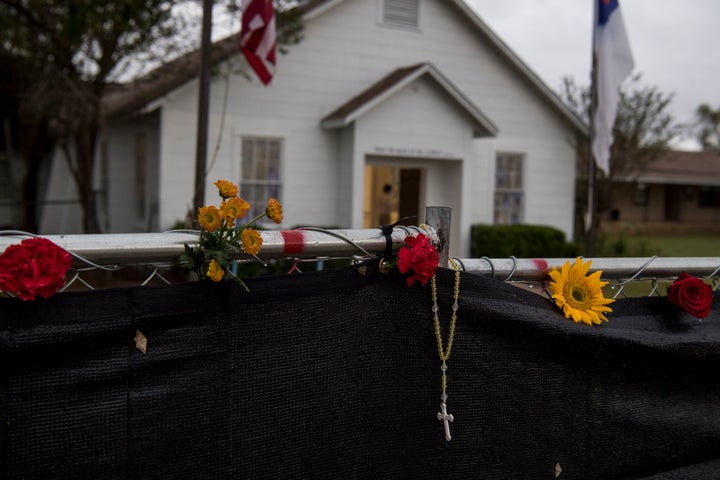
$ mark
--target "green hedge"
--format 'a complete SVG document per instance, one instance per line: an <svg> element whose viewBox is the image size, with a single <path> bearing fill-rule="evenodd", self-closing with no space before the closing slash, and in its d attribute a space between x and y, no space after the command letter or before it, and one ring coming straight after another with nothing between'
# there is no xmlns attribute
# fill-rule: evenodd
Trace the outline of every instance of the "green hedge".
<svg viewBox="0 0 720 480"><path fill-rule="evenodd" d="M564 258L577 256L579 251L579 245L567 242L564 233L560 230L553 227L533 225L490 225L476 224L471 227L471 254L473 258L485 257L496 258L506 258L512 256L519 258Z"/></svg>

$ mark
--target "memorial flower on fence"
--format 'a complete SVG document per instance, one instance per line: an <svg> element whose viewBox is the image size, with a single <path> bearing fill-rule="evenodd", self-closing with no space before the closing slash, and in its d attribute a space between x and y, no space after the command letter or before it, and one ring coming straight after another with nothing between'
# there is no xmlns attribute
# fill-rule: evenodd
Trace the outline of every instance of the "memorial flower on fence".
<svg viewBox="0 0 720 480"><path fill-rule="evenodd" d="M29 238L6 248L0 258L0 291L9 293L25 301L33 300L38 296L48 298L57 292L65 284L65 274L71 267L72 261L69 253L46 238Z"/></svg>
<svg viewBox="0 0 720 480"><path fill-rule="evenodd" d="M257 221L266 216L275 223L282 223L282 206L275 198L270 198L263 213L239 226L239 222L250 209L250 204L239 196L238 185L226 180L216 180L215 185L221 198L220 206L209 205L199 208L197 219L200 226L200 234L197 246L185 245L185 251L178 259L179 265L194 271L200 280L207 279L217 282L224 280L234 280L242 283L241 279L232 273L229 268L231 262L241 254L256 255L261 250L262 238L259 232L253 226Z"/></svg>
<svg viewBox="0 0 720 480"><path fill-rule="evenodd" d="M387 273L391 272L396 268L403 276L408 286L412 286L416 281L424 286L433 276L438 268L439 260L439 255L436 248L432 244L431 239L420 232L417 236L406 236L403 244L399 250L395 258L382 258L380 264L380 268L383 273Z"/></svg>
<svg viewBox="0 0 720 480"><path fill-rule="evenodd" d="M548 274L552 280L549 285L551 296L557 306L561 308L565 317L577 323L584 323L591 326L608 320L604 314L613 310L607 306L615 300L605 298L602 289L608 283L601 281L602 270L587 276L592 261L583 262L579 256L571 267L570 261L565 262L560 270L555 269Z"/></svg>
<svg viewBox="0 0 720 480"><path fill-rule="evenodd" d="M406 281L408 286L412 286L416 280L424 286L436 272L439 262L439 256L437 250L432 244L429 238L421 233L415 237L409 236L404 239L404 244L400 249L398 253L397 263L400 273L406 275Z"/></svg>
<svg viewBox="0 0 720 480"><path fill-rule="evenodd" d="M705 318L710 313L712 300L713 300L712 288L701 279L682 272L678 278L668 287L667 294L668 301L673 305L690 315L700 319Z"/></svg>

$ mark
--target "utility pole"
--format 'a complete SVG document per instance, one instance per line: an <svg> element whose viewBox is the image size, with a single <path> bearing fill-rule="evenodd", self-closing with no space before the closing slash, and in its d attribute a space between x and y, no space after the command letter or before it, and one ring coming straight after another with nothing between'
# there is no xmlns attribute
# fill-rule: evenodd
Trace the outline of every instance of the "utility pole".
<svg viewBox="0 0 720 480"><path fill-rule="evenodd" d="M204 204L205 200L205 183L207 158L208 128L209 106L210 76L211 41L212 21L212 12L213 0L203 0L202 26L201 37L201 55L199 83L198 117L197 126L196 149L195 177L193 203L193 218Z"/></svg>

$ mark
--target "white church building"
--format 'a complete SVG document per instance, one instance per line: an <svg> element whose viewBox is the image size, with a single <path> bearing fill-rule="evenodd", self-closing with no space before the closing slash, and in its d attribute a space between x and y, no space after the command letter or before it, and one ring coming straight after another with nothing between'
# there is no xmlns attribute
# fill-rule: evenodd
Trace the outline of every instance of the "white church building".
<svg viewBox="0 0 720 480"><path fill-rule="evenodd" d="M314 0L303 4L304 39L278 56L276 74L269 86L263 86L243 61L236 35L215 43L213 52L215 68L211 86L206 203L218 204L214 180L227 179L239 183L241 196L261 210L269 196L275 196L284 204L284 228L305 225L341 228L372 228L380 225L383 211L389 203L392 219L415 214L414 225L423 221L425 205L452 207L451 254L468 256L471 225L519 223L555 226L571 237L574 222L575 142L586 135L586 126L477 15L463 0ZM155 70L135 82L116 89L106 97L106 118L98 148L96 184L101 225L106 233L163 231L186 219L192 204L195 167L199 52L193 52ZM62 161L54 161L41 221L41 233L81 233L79 205L66 202L76 197L73 182ZM392 187L385 205L378 201L386 184Z"/></svg>

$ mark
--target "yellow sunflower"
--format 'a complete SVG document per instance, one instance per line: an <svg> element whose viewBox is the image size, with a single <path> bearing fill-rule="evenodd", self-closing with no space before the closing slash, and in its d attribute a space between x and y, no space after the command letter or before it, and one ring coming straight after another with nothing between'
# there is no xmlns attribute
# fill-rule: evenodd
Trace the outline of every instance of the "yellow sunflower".
<svg viewBox="0 0 720 480"><path fill-rule="evenodd" d="M562 310L566 318L570 318L577 323L584 323L591 326L607 320L603 312L612 312L612 308L605 306L615 301L611 299L606 299L603 294L602 289L608 282L601 281L602 271L597 271L587 277L592 261L583 262L579 256L573 265L568 260L560 270L555 269L548 274L552 280L548 286L553 299Z"/></svg>
<svg viewBox="0 0 720 480"><path fill-rule="evenodd" d="M279 224L282 222L283 216L282 206L276 198L270 198L267 205L266 209L266 213L269 218L276 223Z"/></svg>
<svg viewBox="0 0 720 480"><path fill-rule="evenodd" d="M251 228L247 228L242 231L241 238L242 247L244 252L251 255L255 255L259 252L262 245L262 239L260 233L256 230Z"/></svg>
<svg viewBox="0 0 720 480"><path fill-rule="evenodd" d="M206 274L206 276L215 282L220 282L224 275L224 270L214 258L210 264Z"/></svg>
<svg viewBox="0 0 720 480"><path fill-rule="evenodd" d="M223 199L225 199L237 196L239 192L238 186L232 182L225 180L219 179L213 184L218 188L219 194Z"/></svg>
<svg viewBox="0 0 720 480"><path fill-rule="evenodd" d="M212 232L219 228L221 224L221 217L218 209L214 206L206 206L199 209L198 221L201 227L208 232Z"/></svg>

